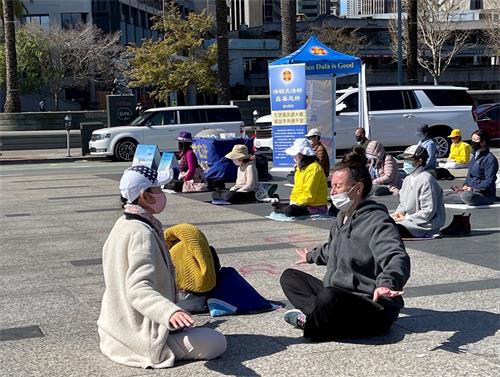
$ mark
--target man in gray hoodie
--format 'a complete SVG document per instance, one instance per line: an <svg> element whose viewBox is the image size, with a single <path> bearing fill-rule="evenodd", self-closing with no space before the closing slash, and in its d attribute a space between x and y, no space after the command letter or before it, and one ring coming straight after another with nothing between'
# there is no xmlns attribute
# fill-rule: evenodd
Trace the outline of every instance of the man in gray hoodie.
<svg viewBox="0 0 500 377"><path fill-rule="evenodd" d="M353 152L333 168L331 197L333 204L341 211L331 229L328 242L310 251L306 248L296 250L299 257L298 263L315 263L319 265L326 265L326 272L323 282L307 273L293 269L286 269L281 277L280 282L285 295L295 308L286 312L284 318L286 322L304 330L304 337L317 341L333 340L345 337L368 336L385 334L397 318L403 303L401 296L403 288L410 276L410 261L395 224L389 215L385 206L366 199L372 187L372 181L366 165L366 158Z"/></svg>

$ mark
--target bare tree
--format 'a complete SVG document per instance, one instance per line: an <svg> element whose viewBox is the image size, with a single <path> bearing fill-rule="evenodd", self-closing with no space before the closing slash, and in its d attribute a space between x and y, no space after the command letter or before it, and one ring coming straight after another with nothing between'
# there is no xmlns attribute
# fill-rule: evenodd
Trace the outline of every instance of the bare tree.
<svg viewBox="0 0 500 377"><path fill-rule="evenodd" d="M498 65L498 60L500 56L500 0L490 0L490 10L485 13L485 26L484 30L485 40L486 45L490 48L491 53L494 54Z"/></svg>
<svg viewBox="0 0 500 377"><path fill-rule="evenodd" d="M408 0L409 2L418 1L418 13L417 17L418 37L418 47L416 50L418 64L428 71L433 78L434 84L437 85L441 76L451 62L454 57L462 51L470 46L467 42L472 30L465 23L458 20L458 15L461 7L462 0ZM389 22L389 29L392 41L391 46L395 52L397 44L397 30L394 22ZM410 47L409 34L404 32L403 49L404 55L408 58L409 51L415 52L414 48Z"/></svg>
<svg viewBox="0 0 500 377"><path fill-rule="evenodd" d="M90 83L111 85L118 71L115 67L115 63L123 49L119 44L119 34L105 34L93 25L86 25L79 28L71 29L52 28L48 30L31 24L27 31L39 41L37 49L43 49L43 62L40 66L41 75L46 78L46 82L55 102L55 110L59 109L59 97L64 88L75 87L85 87ZM42 56L42 51L38 51L38 55Z"/></svg>
<svg viewBox="0 0 500 377"><path fill-rule="evenodd" d="M282 37L282 55L287 55L295 51L297 47L296 16L296 0L281 0L281 15Z"/></svg>
<svg viewBox="0 0 500 377"><path fill-rule="evenodd" d="M17 66L16 41L15 34L15 24L13 0L3 0L2 5L5 44L6 68L6 98L4 107L4 111L9 113L12 112L20 112L21 108L18 93Z"/></svg>
<svg viewBox="0 0 500 377"><path fill-rule="evenodd" d="M229 62L229 52L228 29L228 22L229 8L227 7L226 0L216 0L215 7L216 5L216 24L217 46L217 74L218 96L218 104L229 104L230 100L230 85Z"/></svg>
<svg viewBox="0 0 500 377"><path fill-rule="evenodd" d="M308 31L303 36L307 38L311 35L316 35L320 41L324 43L334 50L347 54L355 55L359 52L361 45L365 45L365 37L358 35L358 29L335 28L325 23L321 23L321 25L310 27Z"/></svg>

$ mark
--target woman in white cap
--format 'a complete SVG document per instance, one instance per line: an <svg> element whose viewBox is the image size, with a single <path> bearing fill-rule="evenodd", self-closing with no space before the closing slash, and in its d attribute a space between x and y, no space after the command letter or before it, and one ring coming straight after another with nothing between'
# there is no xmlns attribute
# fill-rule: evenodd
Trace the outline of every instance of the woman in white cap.
<svg viewBox="0 0 500 377"><path fill-rule="evenodd" d="M295 140L293 145L284 151L285 153L293 157L296 165L294 179L294 185L290 197L290 204L286 205L282 203L272 203L275 208L275 212L284 214L289 217L304 216L323 213L327 213L327 208L328 188L325 174L309 142L303 138Z"/></svg>
<svg viewBox="0 0 500 377"><path fill-rule="evenodd" d="M157 179L157 172L144 166L138 165L125 170L120 182L120 189L125 211L124 215L117 220L103 248L103 264L105 287L98 324L101 351L113 361L129 366L147 368L159 368L172 367L175 360L212 359L223 353L226 348L226 340L222 334L214 330L206 328L192 328L194 321L190 314L176 304L177 296L175 272L164 237L161 222L153 216L163 211L166 205L166 198Z"/></svg>
<svg viewBox="0 0 500 377"><path fill-rule="evenodd" d="M213 192L212 196L214 200L222 200L231 203L244 203L253 202L256 200L255 195L259 185L257 170L252 156L249 154L247 146L241 144L233 145L232 151L225 155L225 157L232 160L237 167L237 176L235 185L228 190L223 190L217 189Z"/></svg>

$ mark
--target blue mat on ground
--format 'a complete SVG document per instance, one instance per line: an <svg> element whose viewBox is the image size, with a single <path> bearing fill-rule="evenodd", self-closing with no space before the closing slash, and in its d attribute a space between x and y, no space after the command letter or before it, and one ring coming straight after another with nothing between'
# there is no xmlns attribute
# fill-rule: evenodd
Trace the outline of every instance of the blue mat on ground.
<svg viewBox="0 0 500 377"><path fill-rule="evenodd" d="M269 215L265 217L268 218L272 220L279 221L287 222L305 220L330 220L336 218L326 214L318 214L306 216L288 217L285 214L273 212Z"/></svg>
<svg viewBox="0 0 500 377"><path fill-rule="evenodd" d="M211 204L218 205L229 205L232 203L224 200L213 200L212 199Z"/></svg>
<svg viewBox="0 0 500 377"><path fill-rule="evenodd" d="M210 315L213 317L235 314L245 314L256 313L273 310L280 307L263 298L233 267L222 267L217 276L217 285L213 290L207 293L207 303Z"/></svg>

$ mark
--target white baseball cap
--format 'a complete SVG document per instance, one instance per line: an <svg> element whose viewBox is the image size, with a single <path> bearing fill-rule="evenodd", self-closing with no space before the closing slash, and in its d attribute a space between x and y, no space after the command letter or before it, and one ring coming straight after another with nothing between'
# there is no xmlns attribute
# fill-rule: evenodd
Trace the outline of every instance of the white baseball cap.
<svg viewBox="0 0 500 377"><path fill-rule="evenodd" d="M291 156L295 156L299 154L299 153L303 155L314 156L315 152L312 150L310 142L306 139L304 138L300 138L295 140L293 145L285 150L285 153Z"/></svg>
<svg viewBox="0 0 500 377"><path fill-rule="evenodd" d="M320 131L317 128L313 128L308 131L308 133L304 136L307 138L309 137L316 136L320 137L321 135Z"/></svg>
<svg viewBox="0 0 500 377"><path fill-rule="evenodd" d="M122 196L130 203L131 203L137 199L143 191L145 191L151 187L156 187L160 185L157 179L157 171L142 165L135 165L125 170L120 181L119 188Z"/></svg>

